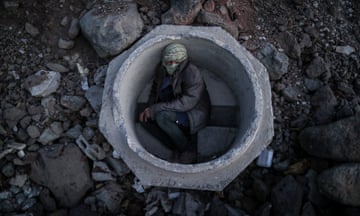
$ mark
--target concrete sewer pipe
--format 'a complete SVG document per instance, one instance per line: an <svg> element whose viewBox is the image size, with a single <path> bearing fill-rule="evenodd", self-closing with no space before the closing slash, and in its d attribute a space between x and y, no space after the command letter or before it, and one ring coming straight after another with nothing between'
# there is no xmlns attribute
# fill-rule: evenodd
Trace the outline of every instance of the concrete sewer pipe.
<svg viewBox="0 0 360 216"><path fill-rule="evenodd" d="M114 149L138 178L143 185L218 191L222 190L263 151L271 141L274 133L273 126L273 116L271 102L271 89L268 75L265 67L230 35L219 27L201 27L162 25L157 27L137 42L129 49L118 56L110 62L106 78L99 124L100 130ZM157 140L140 127L137 121L138 104L146 102L156 65L161 61L161 51L168 44L175 41L184 44L187 48L191 62L199 67L204 77L210 96L213 109L211 114L214 119L212 124L198 132L197 139L199 156L204 161L193 164L184 164L174 163L167 160L171 152L160 144Z"/></svg>

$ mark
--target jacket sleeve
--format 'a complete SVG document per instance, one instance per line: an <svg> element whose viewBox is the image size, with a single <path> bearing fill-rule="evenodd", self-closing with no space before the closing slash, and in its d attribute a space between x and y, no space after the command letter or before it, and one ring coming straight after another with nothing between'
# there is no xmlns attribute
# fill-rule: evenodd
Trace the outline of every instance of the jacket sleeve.
<svg viewBox="0 0 360 216"><path fill-rule="evenodd" d="M166 111L186 112L194 108L200 100L202 92L204 91L205 86L200 72L195 66L191 66L191 70L190 68L185 69L183 74L182 83L180 83L182 90L181 94L175 99L169 102L163 102L154 104L150 106L151 113L151 117L154 118L156 114L161 111L168 110Z"/></svg>

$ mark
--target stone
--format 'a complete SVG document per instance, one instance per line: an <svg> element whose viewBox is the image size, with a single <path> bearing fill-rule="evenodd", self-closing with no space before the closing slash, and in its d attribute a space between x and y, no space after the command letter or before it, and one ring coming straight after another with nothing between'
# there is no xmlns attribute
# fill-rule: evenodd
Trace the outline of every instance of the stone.
<svg viewBox="0 0 360 216"><path fill-rule="evenodd" d="M351 117L339 120L335 122L324 125L309 127L304 129L299 135L299 139L301 147L308 153L312 155L317 157L330 159L344 161L360 161L360 146L358 145L358 141L360 138L360 131L358 130L360 126L360 114L355 114L357 115Z"/></svg>
<svg viewBox="0 0 360 216"><path fill-rule="evenodd" d="M32 96L39 97L44 97L49 95L55 92L59 86L61 77L60 72L50 71L41 70L32 75L25 79L25 88L30 92Z"/></svg>
<svg viewBox="0 0 360 216"><path fill-rule="evenodd" d="M65 135L70 138L75 139L79 137L82 133L82 129L81 125L78 124L76 125L65 132Z"/></svg>
<svg viewBox="0 0 360 216"><path fill-rule="evenodd" d="M238 26L237 23L230 20L224 19L221 15L214 13L208 12L204 10L201 10L198 15L196 19L196 21L206 25L215 26L219 26L221 27L229 33L235 38L237 38L239 34Z"/></svg>
<svg viewBox="0 0 360 216"><path fill-rule="evenodd" d="M95 197L99 200L103 202L107 209L113 214L117 213L120 211L121 207L121 203L123 199L125 194L124 194L122 189L120 185L119 185L114 182L109 182L101 188L94 192Z"/></svg>
<svg viewBox="0 0 360 216"><path fill-rule="evenodd" d="M49 189L45 188L41 191L39 198L39 199L41 203L45 209L46 210L50 212L55 211L57 208L56 202L54 198L50 195L50 193Z"/></svg>
<svg viewBox="0 0 360 216"><path fill-rule="evenodd" d="M321 82L320 80L314 79L304 78L304 84L307 90L312 91L310 92L315 91L321 87Z"/></svg>
<svg viewBox="0 0 360 216"><path fill-rule="evenodd" d="M43 143L41 144L45 145L51 142L56 140L57 139L61 136L63 131L62 126L60 122L53 122L50 126L43 131L38 139L38 142Z"/></svg>
<svg viewBox="0 0 360 216"><path fill-rule="evenodd" d="M50 63L52 62L46 64L47 69L48 68L52 71L61 72L59 73L64 73L69 72L69 68L66 67L61 64L55 63Z"/></svg>
<svg viewBox="0 0 360 216"><path fill-rule="evenodd" d="M316 216L316 213L314 208L310 202L306 202L303 207L301 216Z"/></svg>
<svg viewBox="0 0 360 216"><path fill-rule="evenodd" d="M118 176L123 176L131 172L130 171L130 170L126 165L121 159L116 159L112 157L109 156L105 158L106 163L113 169Z"/></svg>
<svg viewBox="0 0 360 216"><path fill-rule="evenodd" d="M277 40L280 44L281 46L284 50L287 56L293 59L299 59L301 55L301 49L299 44L297 41L296 37L291 33L287 31L283 32L282 32L278 35Z"/></svg>
<svg viewBox="0 0 360 216"><path fill-rule="evenodd" d="M13 176L9 181L9 184L19 187L20 187L20 188L24 186L24 185L28 179L28 175L26 174L16 174L14 178Z"/></svg>
<svg viewBox="0 0 360 216"><path fill-rule="evenodd" d="M90 216L99 216L104 215L96 212L95 212L87 206L82 204L83 205L80 205L70 209L68 215L69 216L79 216L83 215Z"/></svg>
<svg viewBox="0 0 360 216"><path fill-rule="evenodd" d="M300 90L297 88L292 86L288 86L288 87L283 88L281 92L285 99L290 102L296 102L301 94Z"/></svg>
<svg viewBox="0 0 360 216"><path fill-rule="evenodd" d="M140 15L138 12L136 3L127 2L120 5L116 2L108 2L103 5L104 8L112 8L106 16L103 16L102 7L93 8L80 18L80 25L82 33L89 41L100 57L112 56L120 53L140 37L144 25Z"/></svg>
<svg viewBox="0 0 360 216"><path fill-rule="evenodd" d="M100 161L96 161L93 163L93 167L91 175L92 175L92 179L95 181L114 181L116 180L112 174L111 170L109 168L106 163Z"/></svg>
<svg viewBox="0 0 360 216"><path fill-rule="evenodd" d="M308 195L309 202L310 201L315 205L320 206L324 206L326 205L326 201L324 197L320 192L318 182L318 176L317 172L312 169L310 169L306 174L308 190L309 190Z"/></svg>
<svg viewBox="0 0 360 216"><path fill-rule="evenodd" d="M25 22L25 31L31 35L31 36L35 37L40 34L39 30L37 29L39 28L37 28L31 24L27 22L26 24Z"/></svg>
<svg viewBox="0 0 360 216"><path fill-rule="evenodd" d="M70 39L74 39L78 36L80 32L80 28L79 19L75 18L73 18L70 24L70 26L68 32L68 36Z"/></svg>
<svg viewBox="0 0 360 216"><path fill-rule="evenodd" d="M288 72L288 68L289 62L288 57L283 53L278 51L271 43L267 42L265 42L262 48L257 52L256 56L264 65L266 67L270 77L270 80L277 80L281 78L282 76Z"/></svg>
<svg viewBox="0 0 360 216"><path fill-rule="evenodd" d="M30 125L26 130L28 135L32 138L36 138L40 136L40 131L38 127L34 125Z"/></svg>
<svg viewBox="0 0 360 216"><path fill-rule="evenodd" d="M32 119L31 116L26 116L20 120L20 125L22 129L26 129L29 125Z"/></svg>
<svg viewBox="0 0 360 216"><path fill-rule="evenodd" d="M265 202L267 199L270 193L270 188L260 179L254 179L252 186L252 188L254 192L255 197L261 202Z"/></svg>
<svg viewBox="0 0 360 216"><path fill-rule="evenodd" d="M317 78L321 75L325 73L329 73L329 68L328 66L325 62L322 57L318 56L316 56L311 62L305 71L307 76L312 79Z"/></svg>
<svg viewBox="0 0 360 216"><path fill-rule="evenodd" d="M90 168L87 160L76 145L72 144L68 144L64 146L60 144L53 144L53 145L40 149L39 154L36 161L31 164L31 169L30 178L35 182L48 188L52 193L60 206L67 207L76 206L82 198L91 187L92 189L93 183L90 177Z"/></svg>
<svg viewBox="0 0 360 216"><path fill-rule="evenodd" d="M96 113L100 113L100 111L102 103L103 88L99 86L92 86L86 91L85 96L86 98L89 102L91 106Z"/></svg>
<svg viewBox="0 0 360 216"><path fill-rule="evenodd" d="M56 115L57 111L57 106L56 99L52 96L48 96L50 97L43 98L41 101L41 105L43 106L45 113L46 116L48 117L52 117Z"/></svg>
<svg viewBox="0 0 360 216"><path fill-rule="evenodd" d="M98 67L95 72L94 75L94 80L95 84L99 86L103 86L105 81L105 78L108 67L108 65L105 65Z"/></svg>
<svg viewBox="0 0 360 216"><path fill-rule="evenodd" d="M170 5L171 3L171 8L165 13L162 15L161 20L163 24L189 25L193 23L200 10L202 7L201 1L199 0L188 0L182 1L180 2L175 0L171 0Z"/></svg>
<svg viewBox="0 0 360 216"><path fill-rule="evenodd" d="M8 108L3 111L3 116L7 123L10 128L12 128L17 125L18 122L27 114L25 110L21 108L15 107L11 107L13 108Z"/></svg>
<svg viewBox="0 0 360 216"><path fill-rule="evenodd" d="M71 40L68 40L60 38L58 42L58 46L60 49L64 49L68 50L72 49L75 45L75 41Z"/></svg>
<svg viewBox="0 0 360 216"><path fill-rule="evenodd" d="M329 198L345 205L360 207L360 195L358 192L360 189L360 174L359 176L360 168L360 163L351 163L349 164L344 164L328 169L321 173L318 177L318 181L320 192Z"/></svg>
<svg viewBox="0 0 360 216"><path fill-rule="evenodd" d="M82 134L86 140L90 140L94 137L95 133L95 131L93 129L89 127L85 127L82 132Z"/></svg>
<svg viewBox="0 0 360 216"><path fill-rule="evenodd" d="M288 175L278 182L272 190L271 195L271 202L273 206L272 211L274 215L294 215L292 216L300 215L301 206L302 206L303 193L303 189L301 185L290 175ZM291 197L291 199L288 198Z"/></svg>
<svg viewBox="0 0 360 216"><path fill-rule="evenodd" d="M351 47L353 46L345 45L347 46L336 46L335 49L336 52L339 53L346 55L349 55L353 53L354 51L355 53L355 48Z"/></svg>
<svg viewBox="0 0 360 216"><path fill-rule="evenodd" d="M10 178L8 177L12 177L15 173L15 171L14 164L10 162L6 163L2 168L1 171L4 176Z"/></svg>
<svg viewBox="0 0 360 216"><path fill-rule="evenodd" d="M84 106L86 102L85 98L84 98L80 96L65 95L61 97L60 102L61 105L73 111L79 111Z"/></svg>
<svg viewBox="0 0 360 216"><path fill-rule="evenodd" d="M322 124L331 122L331 121L335 115L335 107L336 107L338 103L336 98L331 88L327 85L318 89L311 98L310 102L314 110L315 110L313 116L317 123L318 124Z"/></svg>
<svg viewBox="0 0 360 216"><path fill-rule="evenodd" d="M70 17L66 16L64 17L63 17L60 23L60 25L64 27L68 25L69 23L69 18Z"/></svg>

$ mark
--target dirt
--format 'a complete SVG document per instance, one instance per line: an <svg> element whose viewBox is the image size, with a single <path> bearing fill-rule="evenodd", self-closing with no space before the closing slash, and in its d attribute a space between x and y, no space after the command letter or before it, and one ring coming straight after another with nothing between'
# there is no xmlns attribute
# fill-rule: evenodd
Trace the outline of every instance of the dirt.
<svg viewBox="0 0 360 216"><path fill-rule="evenodd" d="M329 166L333 162L323 161L309 157L300 147L297 140L298 133L303 127L293 126L303 118L306 126L320 124L312 117L314 112L310 99L312 94L304 86L305 71L315 55L323 57L329 67L330 77L324 78L323 82L331 86L339 103L338 111L342 105L350 104L353 110L359 105L360 81L358 74L360 67L360 2L355 0L319 0L315 1L305 0L214 0L213 5L206 6L231 22L237 24L240 33L237 39L250 51L255 53L262 40L266 39L281 50L282 48L279 42L279 33L286 31L291 32L299 42L305 42L304 33L310 36L312 45L303 47L297 59L290 57L288 73L279 80L272 81L275 136L270 146L275 151L274 160L277 164L285 160L292 164L306 165L305 169L311 167L319 171ZM69 65L67 59L78 59L90 72L91 78L96 68L108 63L112 58L100 58L85 38L81 35L75 39L75 47L69 50L57 48L59 38L68 39L67 32L69 27L60 25L64 17L77 18L93 6L96 1L76 0L15 0L13 1L2 1L0 7L0 95L1 99L0 124L6 132L0 133L0 150L4 149L5 144L10 141L35 143L35 140L29 139L18 131L26 133L24 128L9 128L5 122L4 109L11 107L27 107L28 112L33 107L41 107L41 99L32 97L24 88L24 79L41 69L46 69L46 64L53 61L68 66L71 72L62 74L62 82L55 97L58 101L61 95L85 95L80 86L80 76L74 65ZM243 209L252 215L269 197L262 201L253 198L252 183L252 176L259 174L270 188L283 176L285 172L274 169L264 170L252 165L242 173L224 191L223 195L216 195L226 202ZM60 120L67 124L84 124L90 118L96 118L96 113L92 112L87 116L80 116L75 113L62 113L53 119L44 118L39 121L39 127L43 128L55 120ZM133 176L130 174L122 179L126 193L128 213L133 211L139 213L138 206L145 207L144 198L133 192L130 186ZM156 8L159 18L169 7L169 0L156 1L138 1L139 5L145 5ZM283 89L290 86L295 87L301 91L297 102L286 101L281 93ZM356 51L350 56L344 55L334 52L335 46L352 46ZM27 22L38 28L40 34L33 36L24 30ZM341 86L341 81L354 87L355 94L347 93ZM0 191L9 187L5 181L5 177L0 175ZM300 168L286 173L298 176L304 175ZM97 141L105 141L98 130L94 128ZM13 7L5 7L4 3L15 3ZM241 200L231 199L237 192ZM327 211L318 210L319 215L326 215ZM104 8L104 12L115 10L114 8ZM154 26L146 26L144 34ZM7 161L3 158L0 162L0 167ZM26 172L19 165L20 172Z"/></svg>

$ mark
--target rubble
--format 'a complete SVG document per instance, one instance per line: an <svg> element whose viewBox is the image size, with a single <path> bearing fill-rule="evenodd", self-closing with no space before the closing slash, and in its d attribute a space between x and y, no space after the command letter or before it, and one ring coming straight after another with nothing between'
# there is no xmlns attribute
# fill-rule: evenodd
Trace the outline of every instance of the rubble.
<svg viewBox="0 0 360 216"><path fill-rule="evenodd" d="M31 94L32 96L39 97L44 97L49 95L55 92L59 86L61 77L60 72L50 71L41 70L32 75L25 79L25 85L27 89Z"/></svg>
<svg viewBox="0 0 360 216"><path fill-rule="evenodd" d="M256 159L221 192L199 191L158 187L144 188L144 193L137 193L131 186L134 182L134 175L99 132L97 124L99 115L96 111L101 98L94 96L98 103L87 103L77 112L61 105L61 97L65 95L85 97L86 91L92 86L105 87L105 76L110 59L99 57L94 49L86 42L77 22L88 12L96 7L104 19L113 14L121 17L129 27L119 30L136 40L163 23L162 16L172 8L185 9L200 1L182 1L181 6L175 1L136 0L137 10L128 10L122 1L107 1L107 5L100 1L90 1L86 3L79 1L52 0L44 1L1 1L0 44L2 48L0 52L0 161L1 178L0 203L0 215L102 215L111 214L102 201L93 196L93 192L101 188L107 181L97 182L96 186L92 185L75 206L66 209L46 186L39 186L29 177L21 188L8 182L22 185L25 175L31 176L30 164L35 162L39 153L41 158L43 145L37 139L55 121L63 131L57 139L46 144L49 149L56 149L56 144L67 145L74 142L82 134L91 143L97 143L108 155L103 159L122 190L118 194L124 197L117 205L117 215L175 215L192 214L196 208L204 215L245 215L268 216L277 214L279 208L285 210L291 207L293 211L300 208L299 215L333 216L339 213L349 215L360 215L360 210L355 205L356 198L346 191L356 191L352 174L357 172L349 166L356 166L355 162L346 163L341 160L322 158L313 150L299 151L299 134L305 130L315 130L323 124L327 137L339 138L335 146L355 140L345 133L332 131L336 127L345 127L346 132L351 132L353 123L338 123L346 118L353 118L360 109L359 102L360 83L358 73L360 67L359 2L354 0L324 1L294 0L290 1L253 1L243 0L221 1L209 0L201 1L196 20L193 15L186 17L192 26L217 25L239 38L234 38L255 55L262 50L262 42L267 41L273 45L279 53L289 56L287 72L283 73L285 63L276 68L278 79L271 79L271 91L274 120L275 136L270 146L274 153L271 168L256 166ZM56 72L61 74L56 91L45 83L50 80L45 76L35 76L35 71ZM33 96L26 82L27 78L36 84L41 82L47 96ZM275 188L280 193L286 194L283 199L291 197L292 205L280 205L270 193ZM141 29L125 20L132 19L133 12L139 13L143 23ZM76 63L87 69L86 85L81 85L82 76L78 73ZM83 163L90 165L94 163L79 151ZM136 37L126 33L126 29L136 29L140 32ZM117 25L109 25L107 29L99 33L111 37L108 33ZM299 188L297 195L286 195L289 188ZM301 94L288 94L286 87L297 89ZM174 19L180 20L191 14L180 12ZM303 194L301 207L295 199L301 190ZM60 150L48 154L50 158L58 158ZM58 48L59 39L64 40L62 46L71 50ZM325 174L321 179L327 181L318 185L319 174ZM13 142L20 144L20 148L10 148ZM57 181L67 179L73 177L58 177ZM84 179L92 178L90 170ZM297 184L287 178L292 175ZM107 45L114 40L105 38ZM352 160L347 152L345 160ZM123 10L130 12L123 17ZM214 52L211 46L206 52ZM316 146L322 145L320 141L316 141ZM127 47L118 52L127 52ZM321 135L314 133L319 140Z"/></svg>
<svg viewBox="0 0 360 216"><path fill-rule="evenodd" d="M90 159L95 161L104 159L105 157L106 156L104 151L99 145L95 144L89 144L87 140L81 135L76 139L76 142L79 147Z"/></svg>

